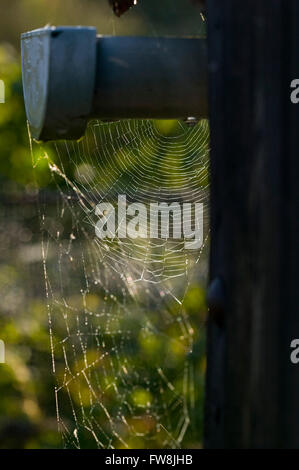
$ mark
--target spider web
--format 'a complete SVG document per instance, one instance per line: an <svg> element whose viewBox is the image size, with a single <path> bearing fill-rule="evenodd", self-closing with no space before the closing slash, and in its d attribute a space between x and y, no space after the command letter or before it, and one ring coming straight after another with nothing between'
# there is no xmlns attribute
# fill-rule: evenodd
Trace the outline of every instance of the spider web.
<svg viewBox="0 0 299 470"><path fill-rule="evenodd" d="M34 147L32 153L35 167L47 165L58 196L52 204L53 195L41 195L40 211L42 231L42 247L53 369L56 383L55 394L58 425L65 447L128 448L178 448L198 444L201 415L202 387L204 372L204 336L202 326L205 317L200 311L201 294L206 274L206 250L208 235L208 123L203 120L192 126L180 121L129 120L112 123L90 122L84 139L78 142L61 142ZM100 239L95 235L96 205L102 202L116 203L118 194L126 195L127 203L138 202L147 206L152 202L204 203L204 242L199 250L186 250L184 240L139 238L133 239L119 237Z"/></svg>

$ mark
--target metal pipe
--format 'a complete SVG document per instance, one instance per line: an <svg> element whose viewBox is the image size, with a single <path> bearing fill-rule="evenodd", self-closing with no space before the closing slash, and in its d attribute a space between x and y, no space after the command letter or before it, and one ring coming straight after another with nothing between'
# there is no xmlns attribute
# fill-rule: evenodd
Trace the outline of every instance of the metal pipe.
<svg viewBox="0 0 299 470"><path fill-rule="evenodd" d="M75 27L50 27L22 34L22 65L23 83L26 112L32 135L36 140L78 139L84 134L88 120L92 118L113 120L129 118L166 118L207 117L208 112L207 85L207 54L205 40L196 38L112 37L97 36L95 28Z"/></svg>

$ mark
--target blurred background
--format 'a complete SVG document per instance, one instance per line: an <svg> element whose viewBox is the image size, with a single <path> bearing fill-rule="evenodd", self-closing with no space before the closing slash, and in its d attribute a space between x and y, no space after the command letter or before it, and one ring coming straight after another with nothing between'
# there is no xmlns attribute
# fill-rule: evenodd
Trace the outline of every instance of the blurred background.
<svg viewBox="0 0 299 470"><path fill-rule="evenodd" d="M59 448L65 445L58 431L54 389L57 377L52 373L51 366L49 327L41 247L40 194L46 195L48 215L57 211L56 201L59 191L46 161L33 166L23 102L20 65L20 33L47 25L95 25L99 33L117 35L205 35L205 26L197 7L187 0L141 0L138 6L119 19L114 16L106 0L13 0L0 0L0 79L5 82L6 102L0 105L0 331L0 338L6 343L6 364L0 364L0 448ZM196 371L194 407L196 414L184 441L183 447L200 447L202 435L203 387L205 367L204 346L204 333L196 336L194 364ZM191 284L185 298L186 314L192 318L194 330L205 322L205 283L207 256L201 260L201 272L197 283ZM70 176L74 174L76 162L64 156ZM85 447L94 447L94 439L85 436L81 439ZM171 123L159 129L166 133L173 133L175 125ZM65 408L64 422L72 421L72 409ZM55 332L57 343L64 336L58 327ZM142 402L142 394L139 387L133 398ZM131 446L142 447L142 438L131 442ZM161 441L152 439L153 445L159 448ZM110 133L113 126L107 125L105 132ZM148 348L149 343L139 344L140 348ZM208 187L208 174L203 177ZM180 361L176 360L177 367L181 367ZM152 347L158 347L156 342Z"/></svg>

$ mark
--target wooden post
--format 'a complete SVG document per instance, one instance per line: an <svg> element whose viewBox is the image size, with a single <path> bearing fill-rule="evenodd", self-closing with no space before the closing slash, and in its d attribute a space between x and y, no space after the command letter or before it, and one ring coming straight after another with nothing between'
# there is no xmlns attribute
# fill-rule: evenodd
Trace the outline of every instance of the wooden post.
<svg viewBox="0 0 299 470"><path fill-rule="evenodd" d="M299 106L290 102L290 82L299 76L299 2L295 0L208 0L208 22L211 146L211 212L212 238L210 275L214 285L210 293L211 315L208 327L208 360L205 443L207 448L299 448L299 365L293 365L290 360L290 344L292 339L299 337Z"/></svg>

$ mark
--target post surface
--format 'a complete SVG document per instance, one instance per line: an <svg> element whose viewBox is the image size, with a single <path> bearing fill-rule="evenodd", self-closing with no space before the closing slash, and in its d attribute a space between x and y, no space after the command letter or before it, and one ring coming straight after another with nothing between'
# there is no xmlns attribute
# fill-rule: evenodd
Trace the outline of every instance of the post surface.
<svg viewBox="0 0 299 470"><path fill-rule="evenodd" d="M299 448L299 367L290 362L290 343L293 338L299 338L299 218L299 166L297 134L299 127L299 105L292 105L290 99L290 82L299 76L299 3L295 0L243 0L242 5L236 0L208 0L208 24L211 143L211 218L212 232L210 274L211 280L220 279L226 292L223 301L226 322L220 325L211 317L208 327L208 359L205 446L211 448Z"/></svg>

